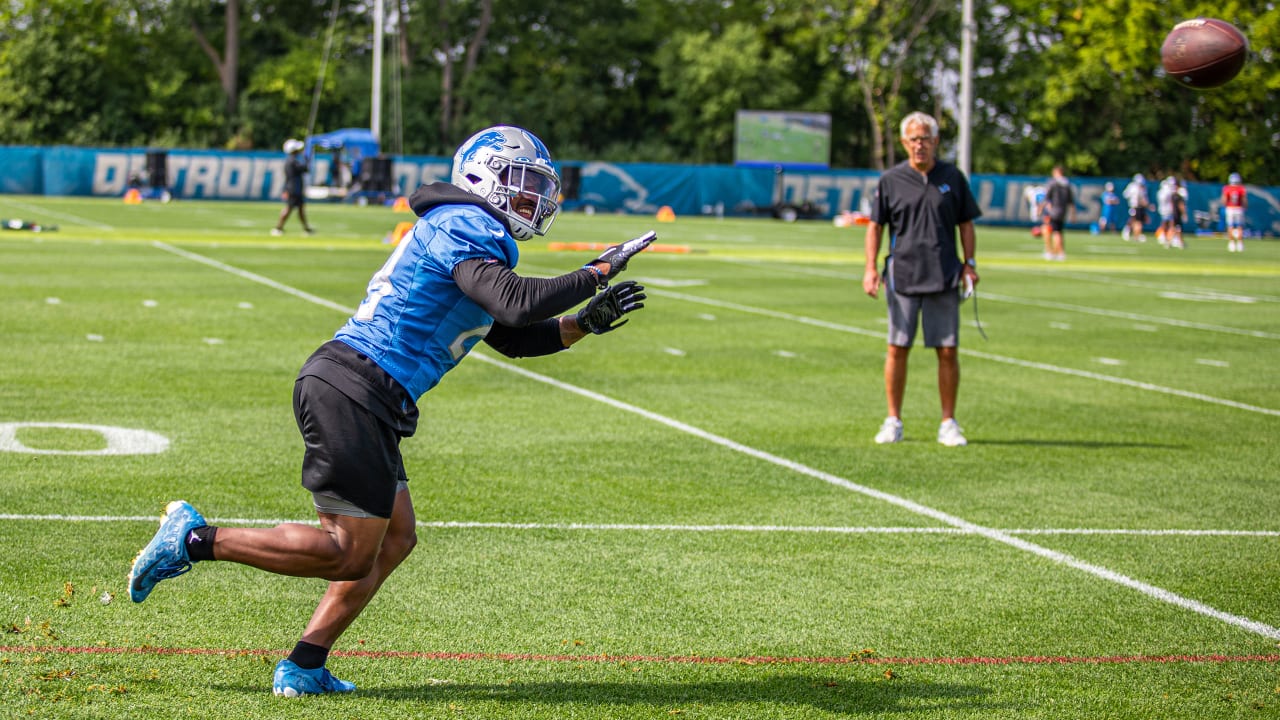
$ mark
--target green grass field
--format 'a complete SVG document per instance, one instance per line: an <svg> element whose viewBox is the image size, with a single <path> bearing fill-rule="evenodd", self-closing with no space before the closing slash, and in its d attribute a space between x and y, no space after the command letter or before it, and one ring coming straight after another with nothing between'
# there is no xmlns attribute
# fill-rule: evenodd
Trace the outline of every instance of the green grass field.
<svg viewBox="0 0 1280 720"><path fill-rule="evenodd" d="M324 585L214 562L160 585L144 605L129 602L124 577L169 499L187 498L215 523L244 526L315 520L308 494L298 486L301 446L289 403L297 367L347 318L390 249L381 238L409 217L381 208L309 205L318 236L268 237L279 205L189 202L125 206L116 200L0 196L0 216L59 224L57 232L0 231L0 328L7 347L0 376L0 705L9 718L838 718L1280 718L1280 242L1252 241L1244 254L1227 254L1223 239L1189 238L1185 252L1069 232L1066 263L1042 262L1040 241L1022 230L979 228L981 340L965 305L959 417L971 445L946 449L933 441L938 419L933 353L920 348L911 362L903 445L878 447L871 440L883 417L884 306L861 293L862 233L826 223L561 215L547 241L618 242L654 226L661 242L696 251L640 255L626 275L646 283L650 300L625 328L552 357L510 362L483 346L423 399L420 431L403 445L419 522L420 545L337 646L329 667L360 686L354 695L283 700L269 694L271 667L294 644ZM555 275L592 258L591 253L551 251L543 239L523 245L522 274ZM164 451L142 454L126 435L81 426L145 431Z"/></svg>

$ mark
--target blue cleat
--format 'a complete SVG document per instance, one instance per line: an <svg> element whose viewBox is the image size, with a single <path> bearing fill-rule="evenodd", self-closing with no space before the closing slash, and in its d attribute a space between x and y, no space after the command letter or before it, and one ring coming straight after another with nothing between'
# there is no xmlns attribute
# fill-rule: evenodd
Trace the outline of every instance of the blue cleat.
<svg viewBox="0 0 1280 720"><path fill-rule="evenodd" d="M206 525L205 519L187 501L172 501L167 505L158 530L152 540L135 559L127 581L132 602L142 603L159 581L175 577L189 571L192 566L184 543L190 531Z"/></svg>
<svg viewBox="0 0 1280 720"><path fill-rule="evenodd" d="M304 669L287 659L283 659L276 665L273 680L273 693L277 696L293 698L309 695L318 695L330 693L348 693L356 690L356 684L335 678L324 666L314 669Z"/></svg>

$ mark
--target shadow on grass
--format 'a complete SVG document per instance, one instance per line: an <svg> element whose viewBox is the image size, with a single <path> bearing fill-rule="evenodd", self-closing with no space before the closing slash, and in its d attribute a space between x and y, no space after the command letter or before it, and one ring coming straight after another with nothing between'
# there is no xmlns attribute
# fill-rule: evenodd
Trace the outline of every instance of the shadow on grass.
<svg viewBox="0 0 1280 720"><path fill-rule="evenodd" d="M754 680L675 683L646 681L624 682L574 681L557 682L451 683L404 687L368 687L348 696L329 696L325 700L358 702L362 698L395 703L460 705L505 704L593 707L622 706L648 707L664 712L701 706L806 706L827 712L877 714L894 711L953 710L998 710L987 699L988 689L970 685L909 681L901 679L861 680L826 676L786 675ZM261 694L261 688L228 688Z"/></svg>

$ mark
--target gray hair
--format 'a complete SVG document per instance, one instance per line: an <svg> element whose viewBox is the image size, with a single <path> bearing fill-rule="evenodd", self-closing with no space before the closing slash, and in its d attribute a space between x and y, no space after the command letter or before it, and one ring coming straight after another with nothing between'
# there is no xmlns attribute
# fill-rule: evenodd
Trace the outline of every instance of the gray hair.
<svg viewBox="0 0 1280 720"><path fill-rule="evenodd" d="M904 138L907 137L909 125L920 125L924 126L928 129L930 137L935 138L939 137L939 127L937 121L932 116L919 111L908 114L902 121L900 127L900 136Z"/></svg>

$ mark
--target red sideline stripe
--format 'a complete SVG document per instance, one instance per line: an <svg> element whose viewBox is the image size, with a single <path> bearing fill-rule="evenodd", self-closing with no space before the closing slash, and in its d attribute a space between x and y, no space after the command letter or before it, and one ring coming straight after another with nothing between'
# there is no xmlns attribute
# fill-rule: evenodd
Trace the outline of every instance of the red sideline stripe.
<svg viewBox="0 0 1280 720"><path fill-rule="evenodd" d="M396 658L453 661L555 662L705 664L797 664L942 665L1052 665L1152 663L1195 663L1280 662L1280 654L1250 655L1227 655L1215 654L1191 655L1057 656L968 657L869 657L858 654L838 657L783 657L761 656L730 657L585 654L487 653L426 652L420 651L354 651L333 651L334 657L371 658ZM135 648L40 646L0 646L0 653L117 654L262 656L287 654L284 650L139 647Z"/></svg>

